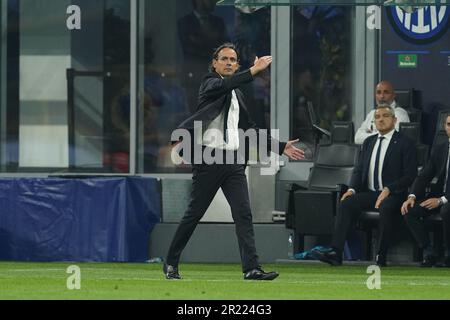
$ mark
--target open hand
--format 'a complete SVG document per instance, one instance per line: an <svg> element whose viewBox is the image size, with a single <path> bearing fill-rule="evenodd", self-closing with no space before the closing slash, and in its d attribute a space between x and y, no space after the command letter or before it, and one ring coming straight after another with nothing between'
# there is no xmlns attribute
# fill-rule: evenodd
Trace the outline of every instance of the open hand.
<svg viewBox="0 0 450 320"><path fill-rule="evenodd" d="M260 72L268 68L272 62L273 60L272 56L265 56L260 58L256 57L254 62L254 66L250 69L252 73L252 75L255 75Z"/></svg>
<svg viewBox="0 0 450 320"><path fill-rule="evenodd" d="M420 204L420 206L425 208L429 210L435 209L435 208L439 207L440 201L439 203L439 198L431 198L424 201Z"/></svg>
<svg viewBox="0 0 450 320"><path fill-rule="evenodd" d="M380 206L383 201L389 196L390 192L391 191L387 188L384 188L380 194L376 202L375 207L377 209L379 209Z"/></svg>
<svg viewBox="0 0 450 320"><path fill-rule="evenodd" d="M294 144L299 142L299 139L296 139L298 140L288 141L284 150L283 154L287 156L292 160L301 160L305 159L305 154L304 150L298 148L294 146Z"/></svg>
<svg viewBox="0 0 450 320"><path fill-rule="evenodd" d="M407 214L409 210L409 209L413 207L415 203L415 198L413 197L409 197L403 204L401 208L401 212L403 216Z"/></svg>
<svg viewBox="0 0 450 320"><path fill-rule="evenodd" d="M354 194L355 193L351 190L347 190L349 191L345 192L341 198L341 201L343 201L349 197L353 196Z"/></svg>

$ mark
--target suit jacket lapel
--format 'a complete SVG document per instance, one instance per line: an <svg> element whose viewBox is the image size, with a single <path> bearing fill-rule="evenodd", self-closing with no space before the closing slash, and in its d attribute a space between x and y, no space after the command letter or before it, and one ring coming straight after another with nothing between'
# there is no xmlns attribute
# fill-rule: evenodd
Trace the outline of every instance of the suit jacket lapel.
<svg viewBox="0 0 450 320"><path fill-rule="evenodd" d="M442 174L444 181L445 179L447 167L447 161L449 154L449 147L448 143L446 143L442 145L442 148L445 150L440 150L439 154L443 155L440 157L442 157L441 162L440 160L441 165L438 177L440 177ZM445 181L444 182L445 184Z"/></svg>
<svg viewBox="0 0 450 320"><path fill-rule="evenodd" d="M384 170L384 168L388 162L389 160L389 158L393 151L397 146L398 140L398 133L395 131L391 139L383 161L383 166L382 170Z"/></svg>
<svg viewBox="0 0 450 320"><path fill-rule="evenodd" d="M248 120L249 116L248 110L246 108L244 101L242 92L238 89L235 89L236 96L238 100L239 106L239 114L240 112L239 119L239 128L242 128L247 129L249 122Z"/></svg>
<svg viewBox="0 0 450 320"><path fill-rule="evenodd" d="M370 152L367 152L365 157L364 162L365 167L363 172L365 172L365 174L362 183L363 186L367 186L368 182L368 177L370 169L370 165L372 154L373 152L377 152L374 149L376 142L378 138L378 135L376 135L369 138L371 139L369 144L368 147L368 151Z"/></svg>
<svg viewBox="0 0 450 320"><path fill-rule="evenodd" d="M243 97L243 93L238 89L235 89L235 91L239 104L239 108L243 110L248 113L248 112L245 105Z"/></svg>

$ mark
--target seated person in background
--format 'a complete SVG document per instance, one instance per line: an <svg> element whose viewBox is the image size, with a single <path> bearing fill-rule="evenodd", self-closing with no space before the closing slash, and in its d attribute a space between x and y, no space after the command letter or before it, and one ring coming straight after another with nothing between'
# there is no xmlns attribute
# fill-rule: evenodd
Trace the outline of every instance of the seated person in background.
<svg viewBox="0 0 450 320"><path fill-rule="evenodd" d="M377 106L386 104L392 107L395 111L395 115L397 119L396 128L397 132L399 129L399 122L410 122L408 114L406 110L397 105L395 98L395 94L393 86L390 82L386 81L381 81L376 88L375 97ZM375 120L374 119L375 110L370 111L365 120L357 131L355 135L355 144L363 144L366 138L379 132L374 124Z"/></svg>
<svg viewBox="0 0 450 320"><path fill-rule="evenodd" d="M417 160L416 149L412 140L395 130L396 119L393 107L386 105L377 108L375 112L375 123L378 134L365 139L358 162L353 172L349 189L342 197L338 210L331 247L326 247L312 251L313 256L320 261L335 265L341 265L344 245L349 232L363 210L379 210L380 216L379 223L378 252L376 258L377 265L386 266L386 259L391 240L395 230L395 219L401 220L400 209L410 186L417 175Z"/></svg>
<svg viewBox="0 0 450 320"><path fill-rule="evenodd" d="M420 267L431 267L437 264L437 252L433 250L425 224L423 219L427 216L440 214L443 220L444 238L446 250L446 255L444 262L444 267L450 267L450 198L449 155L449 141L439 144L434 148L430 159L425 167L414 181L410 194L404 203L401 210L406 222L418 244L423 251L424 258ZM432 180L437 176L437 182L431 193L426 194L426 189L430 187ZM450 115L444 124L447 135L450 137ZM434 244L435 248L441 244Z"/></svg>

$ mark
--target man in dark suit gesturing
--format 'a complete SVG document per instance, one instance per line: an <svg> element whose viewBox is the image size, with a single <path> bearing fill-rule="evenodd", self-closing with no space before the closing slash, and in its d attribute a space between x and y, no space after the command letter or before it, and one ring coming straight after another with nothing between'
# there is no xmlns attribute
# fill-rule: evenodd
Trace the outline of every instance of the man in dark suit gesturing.
<svg viewBox="0 0 450 320"><path fill-rule="evenodd" d="M437 262L437 253L433 249L430 242L429 236L425 228L423 218L433 214L440 214L443 220L444 235L446 250L446 255L443 266L450 267L450 206L449 202L450 198L449 156L449 140L436 146L431 154L431 158L414 182L412 188L411 193L408 198L404 203L401 210L408 225L420 248L423 249L424 258L421 264L422 267L433 267ZM447 135L450 137L450 115L444 124ZM431 193L426 194L426 189L430 187L431 183L434 178L438 179Z"/></svg>
<svg viewBox="0 0 450 320"><path fill-rule="evenodd" d="M274 280L279 274L275 272L266 272L260 267L256 251L245 169L245 161L236 161L240 154L239 150L246 144L237 132L257 128L250 118L245 105L245 100L239 88L243 84L251 82L254 76L268 68L272 61L272 56L267 56L255 59L254 66L247 70L236 73L239 68L239 59L237 51L233 44L227 43L218 48L213 54L211 66L211 72L204 76L199 92L197 112L178 127L194 134L193 144L201 145L201 151L205 150L208 154L223 155L222 160L228 160L230 154L234 160L231 164L230 161L209 163L203 157L198 161L198 157L194 154L193 173L193 187L189 206L173 238L164 267L164 272L167 279L180 279L178 268L181 252L185 247L196 226L208 208L220 187L230 205L235 224L245 280ZM304 158L304 152L293 145L299 140L286 143L273 142L279 149L279 153L287 155L290 159L299 160ZM205 134L195 135L196 123L201 123L200 129L206 128ZM272 143L270 135L264 135L266 143Z"/></svg>
<svg viewBox="0 0 450 320"><path fill-rule="evenodd" d="M395 131L396 118L394 110L389 105L377 106L375 113L375 124L379 133L368 138L364 142L358 163L354 170L349 188L342 197L339 208L331 247L326 247L321 250L314 250L313 254L318 259L333 265L342 265L342 253L347 235L353 224L363 210L369 210L378 209L380 214L378 252L376 261L379 266L385 266L387 253L393 233L396 216L400 218L400 209L409 187L417 175L417 158L415 145L410 139Z"/></svg>

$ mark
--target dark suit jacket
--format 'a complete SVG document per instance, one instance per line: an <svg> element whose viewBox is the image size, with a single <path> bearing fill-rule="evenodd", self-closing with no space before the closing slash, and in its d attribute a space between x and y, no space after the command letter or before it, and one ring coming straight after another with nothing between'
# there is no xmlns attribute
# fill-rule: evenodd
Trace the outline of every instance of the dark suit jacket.
<svg viewBox="0 0 450 320"><path fill-rule="evenodd" d="M246 107L244 96L238 87L254 80L249 69L235 74L229 77L223 78L218 74L214 72L206 74L203 78L200 88L198 101L197 110L193 115L180 124L179 129L188 129L193 135L194 121L202 121L202 125L205 130L213 120L218 117L221 112L225 110L225 119L228 119L228 113L232 98L232 91L235 90L239 105L240 110L239 117L239 129L247 130L252 129L259 130L256 125L251 119ZM279 143L279 153L282 154L286 144L273 139L275 143ZM263 138L267 139L268 147L270 148L272 139L270 134Z"/></svg>
<svg viewBox="0 0 450 320"><path fill-rule="evenodd" d="M412 140L398 132L394 132L386 153L383 164L382 175L383 186L390 188L391 194L405 194L417 175L417 156L416 147ZM352 177L350 186L358 192L368 191L368 178L371 156L376 142L378 138L378 134L366 138L364 142L358 163L354 170Z"/></svg>
<svg viewBox="0 0 450 320"><path fill-rule="evenodd" d="M415 180L412 187L412 193L419 199L424 198L425 194L426 188L430 186L432 180L436 177L437 181L433 191L437 193L443 194L444 187L446 175L446 167L449 149L449 142L447 141L440 144L435 147L427 164ZM450 190L446 190L445 197L450 200Z"/></svg>

